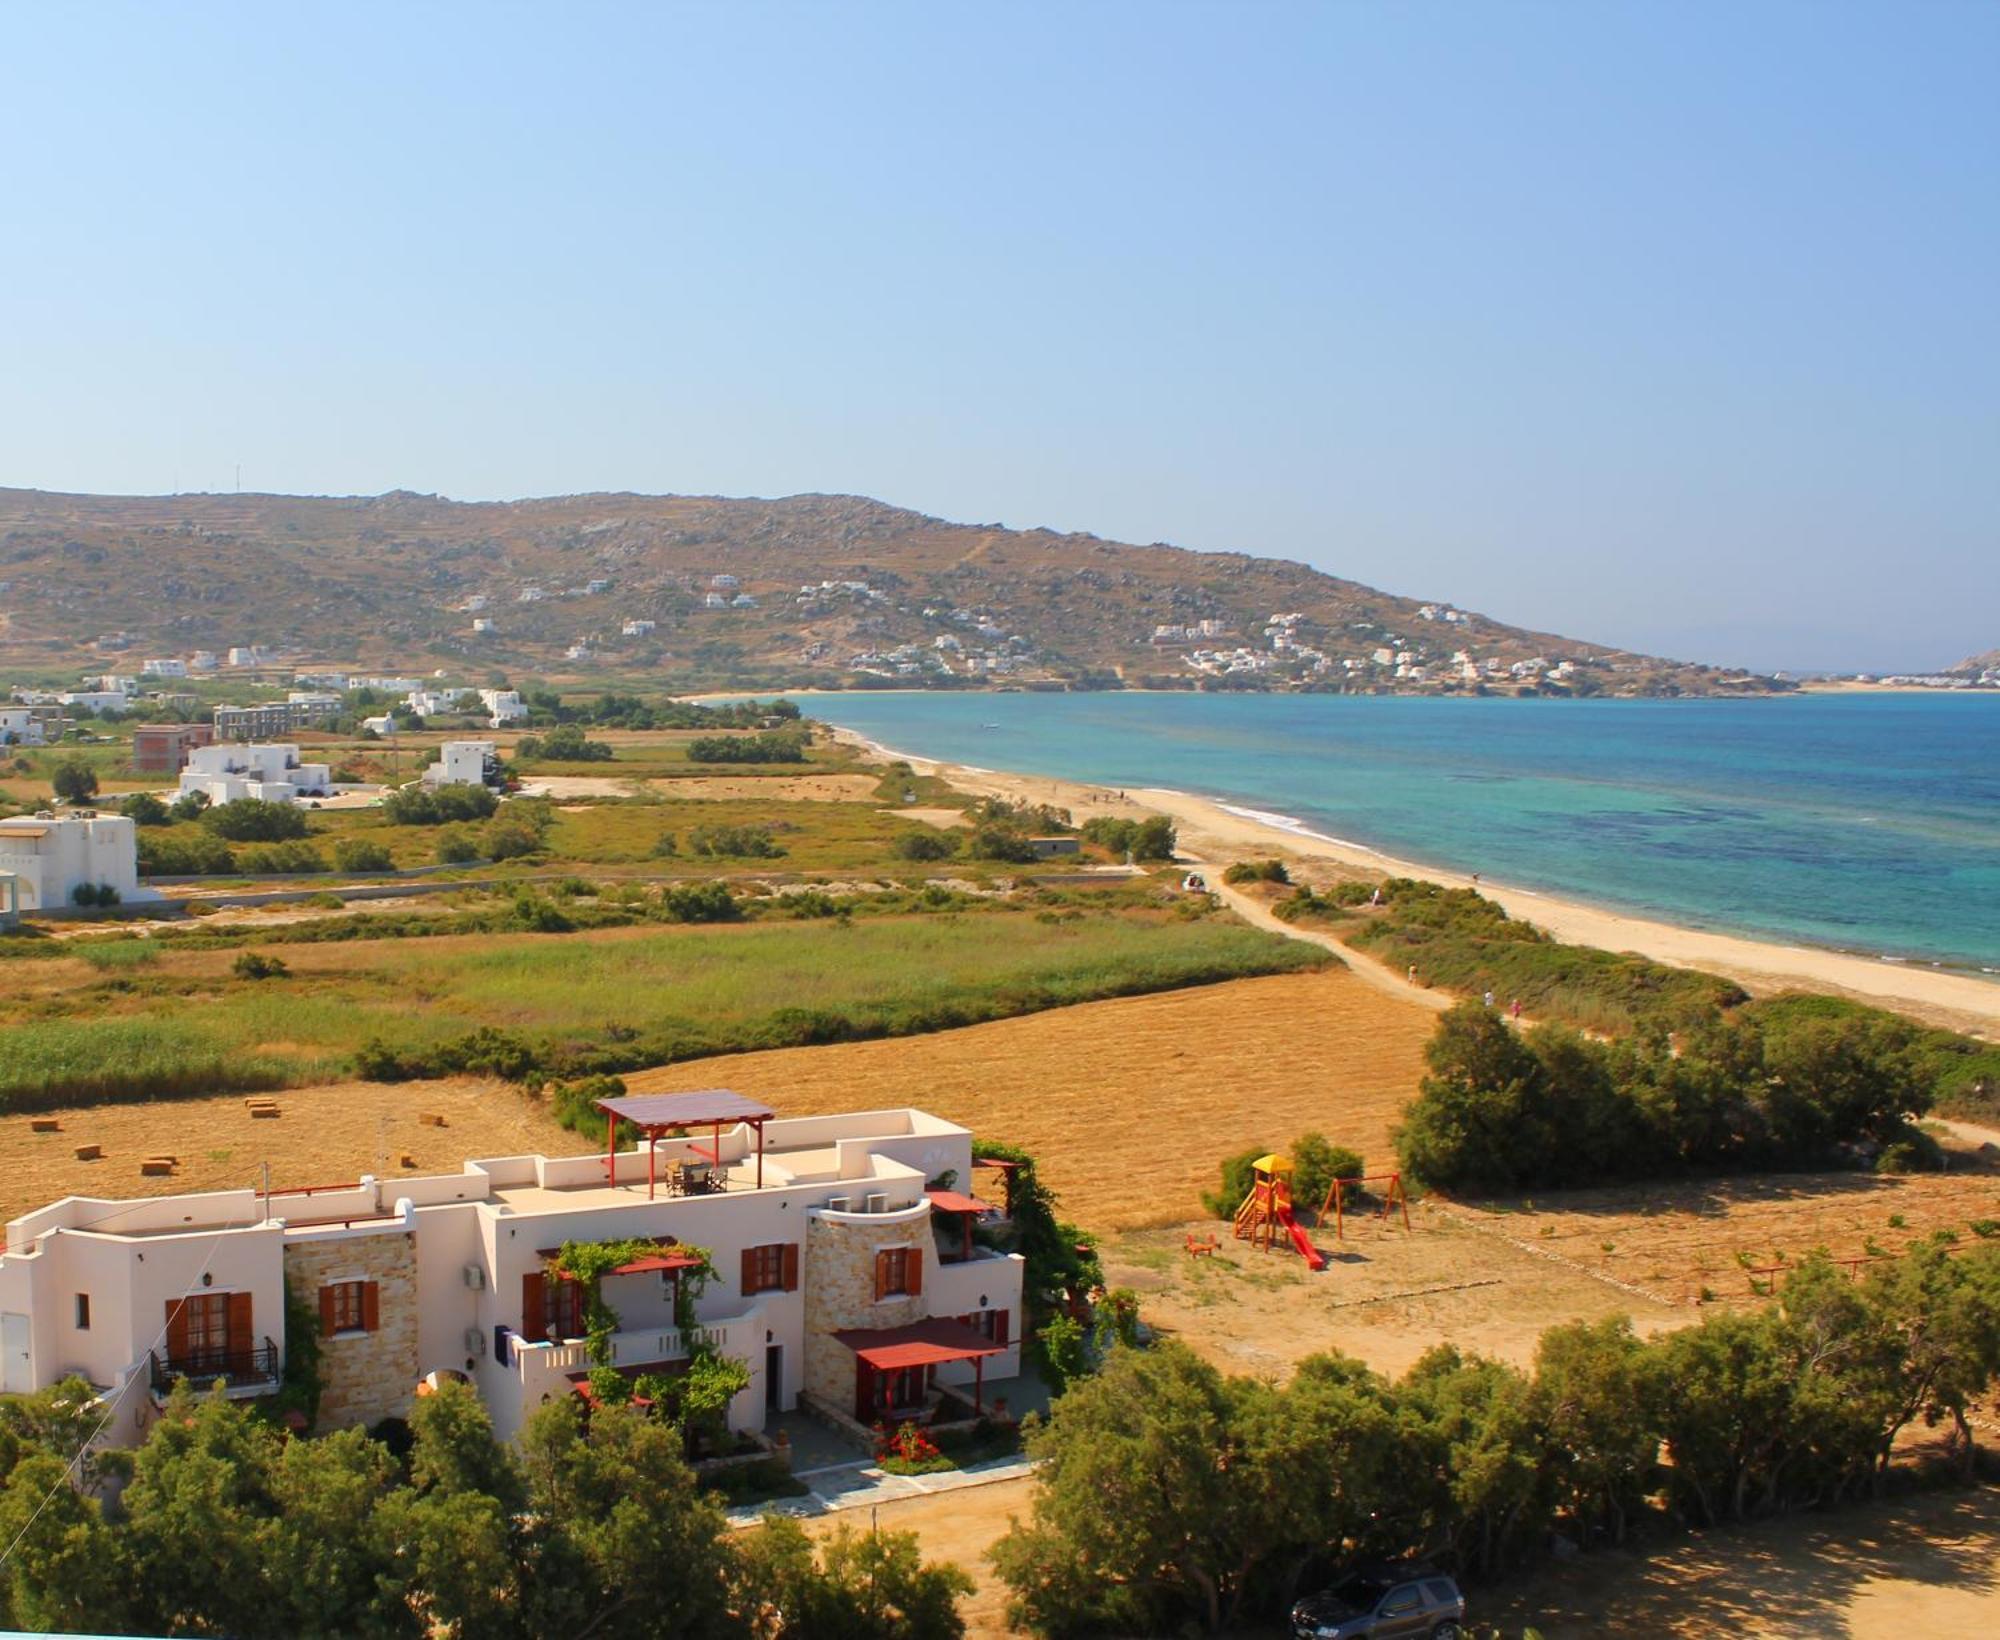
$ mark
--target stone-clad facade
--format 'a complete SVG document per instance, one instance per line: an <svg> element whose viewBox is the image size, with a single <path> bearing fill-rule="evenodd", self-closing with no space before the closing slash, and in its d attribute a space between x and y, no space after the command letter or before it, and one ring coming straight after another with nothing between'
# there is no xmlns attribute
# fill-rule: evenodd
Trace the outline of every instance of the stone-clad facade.
<svg viewBox="0 0 2000 1640"><path fill-rule="evenodd" d="M923 1294L875 1298L876 1255L890 1248L916 1248L924 1261L926 1282L935 1262L929 1213L923 1212L878 1216L821 1212L808 1218L805 1297L805 1393L823 1406L851 1417L855 1404L856 1356L831 1334L849 1327L876 1330L902 1326L925 1318L928 1312Z"/></svg>
<svg viewBox="0 0 2000 1640"><path fill-rule="evenodd" d="M287 1244L284 1256L286 1281L295 1299L318 1313L321 1289L331 1283L359 1280L376 1282L376 1325L373 1330L342 1333L320 1339L320 1369L323 1389L317 1428L323 1431L370 1424L389 1416L406 1417L420 1376L418 1290L414 1236L405 1231L347 1236Z"/></svg>

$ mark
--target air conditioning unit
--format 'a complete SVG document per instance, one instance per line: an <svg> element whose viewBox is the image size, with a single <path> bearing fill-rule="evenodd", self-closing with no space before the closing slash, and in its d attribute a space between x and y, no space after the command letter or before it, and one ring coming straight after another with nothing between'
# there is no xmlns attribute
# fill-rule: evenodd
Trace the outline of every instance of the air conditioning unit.
<svg viewBox="0 0 2000 1640"><path fill-rule="evenodd" d="M825 1205L827 1210L839 1212L846 1212L850 1210L850 1198L846 1196L836 1196L829 1199Z"/></svg>
<svg viewBox="0 0 2000 1640"><path fill-rule="evenodd" d="M887 1211L887 1196L883 1193L870 1193L864 1199L865 1203L864 1211L870 1214L879 1214Z"/></svg>
<svg viewBox="0 0 2000 1640"><path fill-rule="evenodd" d="M483 1290L486 1284L484 1267L477 1264L469 1264L463 1268L463 1281L466 1288L476 1291Z"/></svg>
<svg viewBox="0 0 2000 1640"><path fill-rule="evenodd" d="M485 1335L482 1329L475 1327L464 1330L463 1341L466 1354L476 1357L484 1357L487 1348Z"/></svg>

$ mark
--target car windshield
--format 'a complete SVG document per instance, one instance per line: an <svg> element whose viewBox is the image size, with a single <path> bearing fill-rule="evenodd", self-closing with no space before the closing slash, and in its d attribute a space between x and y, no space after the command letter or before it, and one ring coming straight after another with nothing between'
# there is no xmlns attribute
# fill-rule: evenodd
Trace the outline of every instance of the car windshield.
<svg viewBox="0 0 2000 1640"><path fill-rule="evenodd" d="M1334 1592L1337 1599L1359 1611L1372 1612L1392 1585L1388 1580L1366 1576L1356 1576L1338 1586Z"/></svg>

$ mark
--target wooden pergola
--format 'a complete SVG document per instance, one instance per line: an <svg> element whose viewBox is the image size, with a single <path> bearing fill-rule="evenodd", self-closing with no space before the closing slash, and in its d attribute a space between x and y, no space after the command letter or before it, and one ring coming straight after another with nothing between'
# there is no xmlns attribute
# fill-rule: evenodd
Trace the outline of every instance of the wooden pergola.
<svg viewBox="0 0 2000 1640"><path fill-rule="evenodd" d="M746 1125L756 1131L757 1187L763 1186L764 1125L778 1114L771 1108L725 1088L671 1094L621 1095L597 1101L596 1108L607 1115L607 1174L610 1185L616 1187L617 1128L621 1119L636 1128L647 1141L649 1199L657 1193L656 1145L662 1136L683 1135L690 1129L710 1126L713 1141L706 1151L698 1145L690 1147L714 1166L720 1166L720 1134L723 1126Z"/></svg>

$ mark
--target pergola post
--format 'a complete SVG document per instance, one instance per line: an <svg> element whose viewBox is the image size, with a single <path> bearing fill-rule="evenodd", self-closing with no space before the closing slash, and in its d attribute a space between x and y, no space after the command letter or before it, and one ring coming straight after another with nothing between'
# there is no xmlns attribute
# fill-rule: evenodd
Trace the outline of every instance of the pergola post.
<svg viewBox="0 0 2000 1640"><path fill-rule="evenodd" d="M616 1188L615 1162L617 1152L615 1147L617 1118L615 1113L607 1112L607 1160L608 1180L611 1187Z"/></svg>
<svg viewBox="0 0 2000 1640"><path fill-rule="evenodd" d="M657 1131L649 1129L647 1134L648 1148L648 1192L649 1200L654 1198L656 1183Z"/></svg>
<svg viewBox="0 0 2000 1640"><path fill-rule="evenodd" d="M761 1190L764 1182L763 1167L765 1145L764 1128L764 1121L760 1119L754 1123L758 1147L757 1154L756 1187Z"/></svg>
<svg viewBox="0 0 2000 1640"><path fill-rule="evenodd" d="M974 1356L975 1370L975 1411L983 1416L983 1356Z"/></svg>

